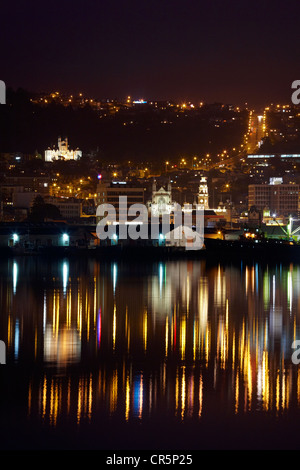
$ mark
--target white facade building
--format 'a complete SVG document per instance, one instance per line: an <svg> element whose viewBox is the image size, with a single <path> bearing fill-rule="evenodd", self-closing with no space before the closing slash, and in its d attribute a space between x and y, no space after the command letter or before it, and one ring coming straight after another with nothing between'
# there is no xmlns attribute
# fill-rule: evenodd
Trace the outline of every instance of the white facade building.
<svg viewBox="0 0 300 470"><path fill-rule="evenodd" d="M160 216L164 214L170 214L174 209L174 203L172 203L172 195L171 184L169 183L166 191L162 186L158 191L156 187L156 183L153 183L152 190L152 200L148 202L148 206L149 210L153 216Z"/></svg>
<svg viewBox="0 0 300 470"><path fill-rule="evenodd" d="M58 141L58 149L52 149L48 148L45 152L45 161L47 162L51 162L57 159L72 160L77 160L81 158L82 156L82 151L78 149L74 150L69 150L68 141L66 137L63 141L59 136Z"/></svg>

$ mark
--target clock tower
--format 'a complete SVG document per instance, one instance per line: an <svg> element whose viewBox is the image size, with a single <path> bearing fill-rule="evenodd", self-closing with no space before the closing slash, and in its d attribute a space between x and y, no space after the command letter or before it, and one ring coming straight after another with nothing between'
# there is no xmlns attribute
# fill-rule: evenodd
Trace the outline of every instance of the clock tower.
<svg viewBox="0 0 300 470"><path fill-rule="evenodd" d="M202 175L199 186L198 199L198 208L206 210L209 209L209 200L208 191L207 178L203 176Z"/></svg>

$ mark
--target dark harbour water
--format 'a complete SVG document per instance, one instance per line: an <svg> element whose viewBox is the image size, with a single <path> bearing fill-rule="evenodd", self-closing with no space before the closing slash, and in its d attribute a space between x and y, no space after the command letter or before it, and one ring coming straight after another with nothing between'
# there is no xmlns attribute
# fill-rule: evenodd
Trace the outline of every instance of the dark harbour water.
<svg viewBox="0 0 300 470"><path fill-rule="evenodd" d="M300 264L248 262L218 263L207 260L186 260L159 262L102 262L91 259L44 259L40 257L21 257L0 260L0 337L7 345L7 364L0 367L0 448L5 449L236 449L300 449L300 367L291 360L293 340L300 339Z"/></svg>

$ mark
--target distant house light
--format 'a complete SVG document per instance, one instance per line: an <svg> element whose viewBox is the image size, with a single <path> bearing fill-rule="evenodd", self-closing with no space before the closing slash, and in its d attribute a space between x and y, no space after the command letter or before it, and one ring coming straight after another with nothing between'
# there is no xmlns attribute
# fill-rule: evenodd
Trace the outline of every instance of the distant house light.
<svg viewBox="0 0 300 470"><path fill-rule="evenodd" d="M62 235L63 241L64 242L66 243L69 242L69 235L65 233Z"/></svg>
<svg viewBox="0 0 300 470"><path fill-rule="evenodd" d="M19 241L19 238L18 234L14 233L13 236L13 240L15 243Z"/></svg>

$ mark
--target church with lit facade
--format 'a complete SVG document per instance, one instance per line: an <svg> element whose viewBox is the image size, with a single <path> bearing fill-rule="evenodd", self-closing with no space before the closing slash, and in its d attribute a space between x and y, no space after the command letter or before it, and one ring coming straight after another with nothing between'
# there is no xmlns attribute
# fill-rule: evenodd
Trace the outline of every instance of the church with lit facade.
<svg viewBox="0 0 300 470"><path fill-rule="evenodd" d="M82 156L82 151L78 149L74 150L70 150L69 147L68 142L68 138L63 139L62 140L60 136L58 139L58 149L52 149L48 148L45 152L45 162L52 162L59 159L66 160L77 160L81 158Z"/></svg>
<svg viewBox="0 0 300 470"><path fill-rule="evenodd" d="M163 187L158 188L155 181L152 186L152 196L151 201L148 201L148 209L150 213L154 216L161 216L165 214L169 214L174 210L176 205L176 201L172 201L172 190L171 183L169 182L166 189ZM200 181L199 188L197 196L197 202L194 203L194 208L198 209L207 210L209 209L209 198L207 181L206 177L202 176ZM188 208L183 205L183 210L192 210L192 207Z"/></svg>
<svg viewBox="0 0 300 470"><path fill-rule="evenodd" d="M148 208L150 213L154 216L161 216L164 214L170 214L174 208L174 203L172 203L172 192L171 183L168 183L167 188L161 187L157 190L156 182L154 182L152 186L152 199L148 203Z"/></svg>

